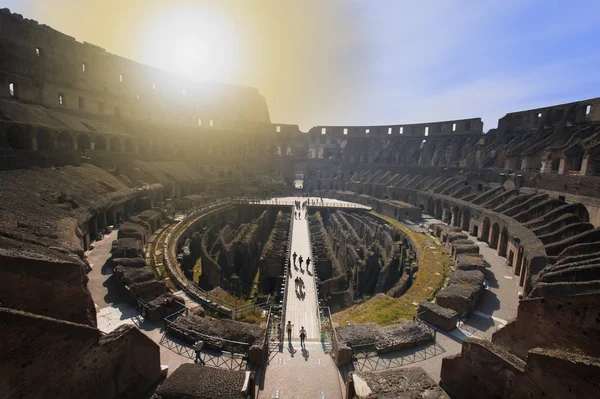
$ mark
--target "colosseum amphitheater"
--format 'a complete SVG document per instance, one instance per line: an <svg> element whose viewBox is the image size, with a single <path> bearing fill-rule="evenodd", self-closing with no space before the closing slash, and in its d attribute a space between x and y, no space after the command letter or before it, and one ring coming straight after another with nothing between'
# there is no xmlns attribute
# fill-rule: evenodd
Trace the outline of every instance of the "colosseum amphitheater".
<svg viewBox="0 0 600 399"><path fill-rule="evenodd" d="M480 118L378 126L317 126L304 133L295 125L271 123L265 98L254 89L222 84L201 84L122 58L4 9L0 11L0 230L0 396L8 398L534 398L598 398L600 386L600 177L600 97L506 114L486 135Z"/></svg>

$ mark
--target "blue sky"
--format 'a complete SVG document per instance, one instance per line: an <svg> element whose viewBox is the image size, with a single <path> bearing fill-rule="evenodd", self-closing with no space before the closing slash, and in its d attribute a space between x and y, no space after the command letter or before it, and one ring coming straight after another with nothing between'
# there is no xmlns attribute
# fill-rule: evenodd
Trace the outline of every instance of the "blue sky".
<svg viewBox="0 0 600 399"><path fill-rule="evenodd" d="M189 76L196 80L214 80L255 87L267 98L272 121L280 123L297 123L304 131L315 125L357 125L394 124L478 117L483 117L485 130L495 127L499 118L510 112L600 96L600 1L511 0L499 1L305 0L210 1L174 0L106 0L102 2L63 0L4 0L7 7L83 41L94 43L113 53L165 69L173 69L172 57L167 55L174 41L169 36L177 25L177 33L201 45L209 37L219 37L220 27L239 42L221 50L222 54L203 62L215 62L215 68L191 69ZM197 30L201 24L180 21L183 15L197 13L197 18L208 18L204 13L209 9L214 17L209 35ZM220 67L229 59L240 64L236 67Z"/></svg>
<svg viewBox="0 0 600 399"><path fill-rule="evenodd" d="M547 1L489 1L435 2L443 5L433 8L430 1L410 6L395 2L385 3L363 1L358 3L366 18L361 22L368 25L365 48L371 55L364 68L364 92L377 101L364 102L361 107L362 111L356 118L386 124L399 120L411 122L481 116L485 123L485 130L496 126L498 118L508 112L599 96L600 92L600 40L600 2L565 2Z"/></svg>

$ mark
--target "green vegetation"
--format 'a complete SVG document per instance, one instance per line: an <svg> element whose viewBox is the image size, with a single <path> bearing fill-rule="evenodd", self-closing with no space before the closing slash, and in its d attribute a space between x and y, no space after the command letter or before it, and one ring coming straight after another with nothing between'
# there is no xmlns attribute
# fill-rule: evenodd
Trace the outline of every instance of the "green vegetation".
<svg viewBox="0 0 600 399"><path fill-rule="evenodd" d="M193 281L196 283L200 282L199 281L199 279L202 274L202 261L201 257L199 257L194 266L192 270L193 274Z"/></svg>
<svg viewBox="0 0 600 399"><path fill-rule="evenodd" d="M392 218L370 211L372 215L385 221L405 235L409 237L417 254L418 266L418 271L412 285L404 295L399 298L392 298L382 294L376 296L359 305L351 307L334 315L334 321L342 325L353 323L375 322L384 326L392 324L401 319L412 319L416 314L418 303L427 300L432 300L437 292L442 288L450 270L450 259L444 247L436 245L434 239L422 233L416 233Z"/></svg>

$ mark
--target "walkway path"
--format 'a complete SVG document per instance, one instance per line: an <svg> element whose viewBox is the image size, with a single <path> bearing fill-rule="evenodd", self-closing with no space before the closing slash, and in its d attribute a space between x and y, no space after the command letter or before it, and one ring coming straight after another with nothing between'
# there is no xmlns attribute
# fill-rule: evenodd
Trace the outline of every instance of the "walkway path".
<svg viewBox="0 0 600 399"><path fill-rule="evenodd" d="M291 269L292 275L289 282L285 312L287 321L291 321L294 326L291 341L285 340L282 350L271 356L265 371L264 381L261 386L258 398L296 398L337 399L342 398L343 384L339 370L331 357L324 349L320 339L320 326L318 316L318 305L315 282L313 264L310 265L310 274L306 268L306 258L310 256L310 239L308 222L305 218L305 212L301 212L300 219L293 220L291 252L303 257L302 272L296 260L296 268L292 265ZM294 279L299 276L304 280L305 288L301 294L295 289ZM302 326L307 330L307 341L304 348L300 345L299 331ZM305 199L292 197L286 200L301 200Z"/></svg>
<svg viewBox="0 0 600 399"><path fill-rule="evenodd" d="M136 308L123 299L114 281L113 269L109 261L111 248L113 240L117 239L117 229L105 236L102 240L94 242L94 249L85 253L92 269L89 275L88 288L96 306L98 330L108 333L123 324L134 324L144 333L159 345L161 364L169 366L169 372L174 371L180 364L193 361L192 355L187 356L187 354L183 356L173 349L160 344L163 333L163 324L151 322L143 319Z"/></svg>
<svg viewBox="0 0 600 399"><path fill-rule="evenodd" d="M291 321L294 326L292 334L293 338L299 339L299 331L302 326L307 330L307 339L320 339L320 332L318 316L318 305L314 272L313 263L310 264L309 270L307 270L306 263L306 259L313 256L310 253L310 238L309 233L308 222L304 217L305 213L303 211L299 220L293 220L291 254L295 253L300 257L301 255L304 261L300 267L299 259L290 269L291 273L287 294L286 309L285 313L287 321ZM304 289L295 289L294 279L300 277L304 282Z"/></svg>

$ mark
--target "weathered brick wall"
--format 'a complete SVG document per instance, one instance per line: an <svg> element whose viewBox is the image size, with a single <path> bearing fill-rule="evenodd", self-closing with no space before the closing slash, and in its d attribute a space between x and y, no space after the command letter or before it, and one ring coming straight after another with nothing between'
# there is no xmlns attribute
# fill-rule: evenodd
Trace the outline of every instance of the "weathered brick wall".
<svg viewBox="0 0 600 399"><path fill-rule="evenodd" d="M5 248L0 250L0 282L0 304L5 307L24 311L92 326L96 326L96 313L93 301L86 286L85 265L78 259L59 254L54 257L45 256L38 253L26 252L22 249L17 252Z"/></svg>
<svg viewBox="0 0 600 399"><path fill-rule="evenodd" d="M160 377L160 362L159 347L135 327L130 325L121 326L108 335L102 335L98 329L87 326L3 308L0 308L0 334L2 341L0 348L0 385L3 397L17 398L95 398L138 397L149 389Z"/></svg>
<svg viewBox="0 0 600 399"><path fill-rule="evenodd" d="M517 319L496 332L493 336L493 342L506 348L519 357L525 358L528 351L536 347L572 350L591 356L600 357L600 348L597 343L600 342L600 325L599 321L600 294L590 294L555 298L541 298L525 299L520 302L518 310Z"/></svg>
<svg viewBox="0 0 600 399"><path fill-rule="evenodd" d="M464 341L461 354L443 359L440 385L453 398L469 399L492 398L578 398L596 398L600 381L600 363L597 358L547 349L535 349L529 352L527 363L488 341L470 338Z"/></svg>

